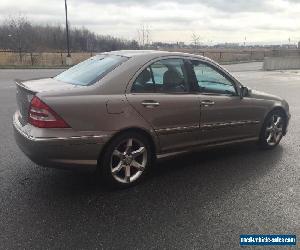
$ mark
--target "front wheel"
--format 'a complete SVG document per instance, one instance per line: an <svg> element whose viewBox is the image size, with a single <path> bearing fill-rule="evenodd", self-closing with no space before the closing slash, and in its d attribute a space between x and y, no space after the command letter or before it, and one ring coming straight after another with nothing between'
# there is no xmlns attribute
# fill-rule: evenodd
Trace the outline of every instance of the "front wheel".
<svg viewBox="0 0 300 250"><path fill-rule="evenodd" d="M266 118L261 131L260 136L259 143L263 148L267 149L271 149L277 146L281 140L283 136L284 131L286 124L286 120L284 114L280 111L275 110L277 111L272 111Z"/></svg>
<svg viewBox="0 0 300 250"><path fill-rule="evenodd" d="M101 174L104 179L110 186L122 188L131 186L141 181L147 172L151 162L152 156L151 148L147 139L142 135L138 133L132 132L127 132L118 136L111 141L105 151L100 165Z"/></svg>

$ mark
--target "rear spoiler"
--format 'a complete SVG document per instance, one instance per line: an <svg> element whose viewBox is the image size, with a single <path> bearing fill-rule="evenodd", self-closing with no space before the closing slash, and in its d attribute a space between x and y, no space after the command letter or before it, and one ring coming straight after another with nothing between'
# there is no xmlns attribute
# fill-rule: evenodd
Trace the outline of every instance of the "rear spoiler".
<svg viewBox="0 0 300 250"><path fill-rule="evenodd" d="M16 79L14 80L17 86L23 89L24 89L32 94L35 94L38 93L30 89L25 85L23 84L24 80L18 79Z"/></svg>

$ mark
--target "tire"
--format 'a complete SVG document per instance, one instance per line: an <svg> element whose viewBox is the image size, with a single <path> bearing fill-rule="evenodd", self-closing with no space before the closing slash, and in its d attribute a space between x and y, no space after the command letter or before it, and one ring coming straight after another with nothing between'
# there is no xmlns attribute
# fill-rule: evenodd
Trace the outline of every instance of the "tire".
<svg viewBox="0 0 300 250"><path fill-rule="evenodd" d="M283 136L285 128L286 128L286 120L285 115L282 111L278 110L274 110L269 113L265 119L264 123L261 130L259 140L259 145L264 149L272 149L276 147L280 142Z"/></svg>
<svg viewBox="0 0 300 250"><path fill-rule="evenodd" d="M144 136L136 132L124 132L113 139L107 146L100 162L99 170L100 170L101 177L108 186L114 188L126 188L137 184L143 180L148 172L152 162L152 158L153 158L149 140Z"/></svg>

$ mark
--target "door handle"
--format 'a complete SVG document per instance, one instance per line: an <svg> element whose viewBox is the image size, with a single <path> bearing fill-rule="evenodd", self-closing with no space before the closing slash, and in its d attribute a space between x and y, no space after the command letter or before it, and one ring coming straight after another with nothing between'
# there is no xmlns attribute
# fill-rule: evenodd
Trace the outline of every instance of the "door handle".
<svg viewBox="0 0 300 250"><path fill-rule="evenodd" d="M203 100L202 102L201 100L201 105L203 105L205 107L211 106L215 104L215 102L210 100Z"/></svg>
<svg viewBox="0 0 300 250"><path fill-rule="evenodd" d="M146 100L142 102L142 105L146 108L153 108L159 106L160 104L159 102L152 100Z"/></svg>

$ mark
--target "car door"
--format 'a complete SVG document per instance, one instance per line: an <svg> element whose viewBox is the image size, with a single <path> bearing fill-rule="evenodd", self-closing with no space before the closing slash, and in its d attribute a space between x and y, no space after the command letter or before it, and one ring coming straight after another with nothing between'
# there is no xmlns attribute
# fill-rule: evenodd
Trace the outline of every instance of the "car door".
<svg viewBox="0 0 300 250"><path fill-rule="evenodd" d="M141 69L138 74L126 96L129 102L136 110L142 116L146 119L156 132L159 138L162 151L167 151L197 144L199 140L200 105L199 98L197 93L190 93L190 88L184 60L179 58L169 58L156 61Z"/></svg>
<svg viewBox="0 0 300 250"><path fill-rule="evenodd" d="M260 127L260 121L265 111L263 107L256 105L254 101L249 98L240 98L238 91L239 85L224 71L218 67L208 62L197 60L191 60L192 71L198 90L201 107L200 129L201 131L201 143L207 143L241 139L258 136L258 134Z"/></svg>

